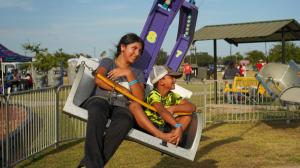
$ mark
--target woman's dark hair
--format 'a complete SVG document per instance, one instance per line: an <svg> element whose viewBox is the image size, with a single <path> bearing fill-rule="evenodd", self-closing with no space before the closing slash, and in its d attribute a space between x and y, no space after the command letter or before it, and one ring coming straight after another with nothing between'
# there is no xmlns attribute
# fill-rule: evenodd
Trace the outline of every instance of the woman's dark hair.
<svg viewBox="0 0 300 168"><path fill-rule="evenodd" d="M133 43L138 42L142 44L142 49L141 53L143 53L144 47L144 42L139 36L134 33L129 33L125 35L120 39L120 40L117 46L116 45L117 51L115 55L115 57L118 57L120 55L121 51L121 46L122 44L126 46L129 44Z"/></svg>

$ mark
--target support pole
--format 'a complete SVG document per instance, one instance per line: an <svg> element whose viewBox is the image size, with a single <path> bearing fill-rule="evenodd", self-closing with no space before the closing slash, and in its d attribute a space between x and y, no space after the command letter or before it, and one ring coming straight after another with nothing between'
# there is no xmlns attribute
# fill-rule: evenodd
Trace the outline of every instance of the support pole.
<svg viewBox="0 0 300 168"><path fill-rule="evenodd" d="M282 28L282 50L281 63L283 63L284 65L286 56L285 43L285 30L286 29Z"/></svg>
<svg viewBox="0 0 300 168"><path fill-rule="evenodd" d="M2 62L2 58L0 58L1 68L1 82L2 82L0 87L2 87L2 93L4 96L5 92L5 88L4 84L5 86L4 79L4 71L5 69Z"/></svg>
<svg viewBox="0 0 300 168"><path fill-rule="evenodd" d="M217 41L215 38L213 44L214 42L214 79L215 83L214 81L215 95L215 101L216 105L218 103L217 98Z"/></svg>

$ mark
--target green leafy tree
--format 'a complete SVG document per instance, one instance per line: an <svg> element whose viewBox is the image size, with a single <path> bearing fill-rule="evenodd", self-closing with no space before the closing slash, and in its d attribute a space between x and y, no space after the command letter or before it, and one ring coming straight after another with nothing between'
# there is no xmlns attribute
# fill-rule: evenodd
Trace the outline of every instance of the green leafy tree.
<svg viewBox="0 0 300 168"><path fill-rule="evenodd" d="M159 51L159 52L156 62L157 65L164 65L166 63L168 56L167 57L167 52L162 49Z"/></svg>
<svg viewBox="0 0 300 168"><path fill-rule="evenodd" d="M75 58L79 58L81 56L88 58L92 58L93 57L87 54L81 53L77 53L73 56L75 56Z"/></svg>
<svg viewBox="0 0 300 168"><path fill-rule="evenodd" d="M51 68L55 66L56 62L55 63L55 59L53 55L47 52L42 52L44 53L38 53L40 54L36 55L35 60L33 64L37 69L45 72L50 70Z"/></svg>
<svg viewBox="0 0 300 168"><path fill-rule="evenodd" d="M251 51L246 53L246 59L248 59L252 65L255 65L260 59L265 60L266 60L265 54L261 51L255 50Z"/></svg>
<svg viewBox="0 0 300 168"><path fill-rule="evenodd" d="M49 53L47 48L41 48L41 44L39 43L32 43L28 42L22 45L23 49L30 52L35 53L34 61L32 65L38 69L36 70L47 71L52 67L54 63L53 62L53 58L51 54Z"/></svg>
<svg viewBox="0 0 300 168"><path fill-rule="evenodd" d="M193 63L195 63L199 66L203 67L204 66L208 66L209 64L213 64L213 62L214 60L212 56L211 56L206 52L199 52L201 53L196 53L196 55L192 54L191 56L193 61Z"/></svg>
<svg viewBox="0 0 300 168"><path fill-rule="evenodd" d="M238 52L233 55L231 55L223 57L223 63L226 65L228 65L229 62L239 63L239 61L244 59L243 55L242 55Z"/></svg>
<svg viewBox="0 0 300 168"><path fill-rule="evenodd" d="M66 68L68 67L68 62L67 64L68 59L73 58L75 58L75 56L70 54L68 54L62 51L64 50L60 49L59 50L55 52L53 56L54 58L53 67L58 67L62 64L60 63L63 63L63 67Z"/></svg>
<svg viewBox="0 0 300 168"><path fill-rule="evenodd" d="M41 52L47 52L48 49L47 48L43 48L39 47L42 45L39 43L33 43L27 42L23 44L22 45L22 46L24 50L29 51L33 53L35 53L35 55L39 54Z"/></svg>
<svg viewBox="0 0 300 168"><path fill-rule="evenodd" d="M73 55L63 52L63 49L60 49L53 54L49 53L47 48L41 48L41 44L39 43L29 43L29 42L22 45L23 49L30 52L35 53L35 55L33 65L37 70L46 72L47 71L54 67L60 67L62 62L64 68L67 68L68 64L67 63L68 59L81 56L84 56L88 58L92 58L88 55L84 54L80 53L82 54Z"/></svg>
<svg viewBox="0 0 300 168"><path fill-rule="evenodd" d="M287 62L292 59L295 61L295 62L300 63L300 47L295 44L296 43L290 42L286 42L285 46L286 48L286 53L285 62ZM269 58L268 58L270 62L281 62L282 52L282 44L280 43L276 44L269 50Z"/></svg>

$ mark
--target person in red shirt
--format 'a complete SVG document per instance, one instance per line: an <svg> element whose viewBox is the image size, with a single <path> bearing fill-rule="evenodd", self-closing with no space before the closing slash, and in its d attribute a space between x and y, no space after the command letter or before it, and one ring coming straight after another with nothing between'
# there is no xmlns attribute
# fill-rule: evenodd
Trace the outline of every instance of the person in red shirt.
<svg viewBox="0 0 300 168"><path fill-rule="evenodd" d="M258 63L256 65L257 71L260 71L263 66L263 60L261 58Z"/></svg>
<svg viewBox="0 0 300 168"><path fill-rule="evenodd" d="M191 65L187 62L185 62L183 66L183 72L185 76L185 80L187 84L190 82L190 77L192 73L192 69Z"/></svg>
<svg viewBox="0 0 300 168"><path fill-rule="evenodd" d="M240 77L241 75L242 77L245 76L246 69L245 65L241 64L240 63L239 70Z"/></svg>

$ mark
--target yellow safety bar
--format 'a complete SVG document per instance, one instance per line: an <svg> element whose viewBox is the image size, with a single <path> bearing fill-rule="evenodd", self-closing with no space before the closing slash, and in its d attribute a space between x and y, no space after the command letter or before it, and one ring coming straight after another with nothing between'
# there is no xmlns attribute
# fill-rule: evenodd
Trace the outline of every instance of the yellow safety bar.
<svg viewBox="0 0 300 168"><path fill-rule="evenodd" d="M156 108L155 108L152 106L139 99L130 93L129 93L127 89L124 88L120 85L111 80L104 76L100 74L97 74L96 77L101 80L105 83L112 87L113 89L129 98L130 99L149 109L153 111L157 112ZM193 113L191 112L176 112L175 114L176 116L185 115L189 115Z"/></svg>

